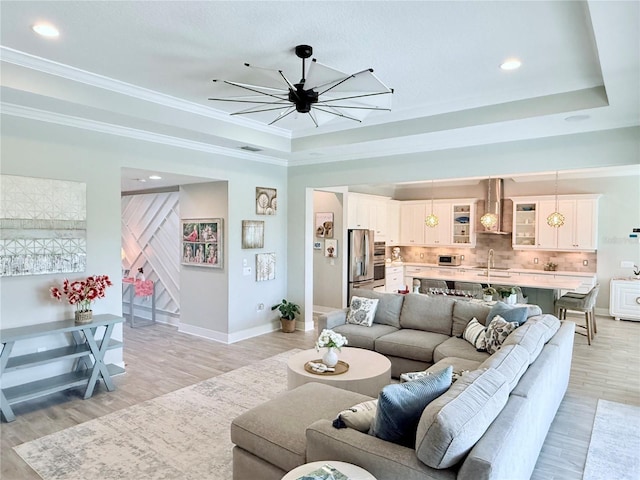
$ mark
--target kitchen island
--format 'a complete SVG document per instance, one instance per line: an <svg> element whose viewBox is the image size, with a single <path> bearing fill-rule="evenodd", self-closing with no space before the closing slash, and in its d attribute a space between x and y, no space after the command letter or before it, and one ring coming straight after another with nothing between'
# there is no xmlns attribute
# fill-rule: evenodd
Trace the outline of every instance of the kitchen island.
<svg viewBox="0 0 640 480"><path fill-rule="evenodd" d="M430 264L404 263L404 280L407 285L411 285L414 279L431 279L449 281L453 288L453 282L467 282L484 284L482 286L491 285L518 286L522 288L524 295L528 297L528 302L539 305L544 313L554 313L554 305L555 299L569 291L580 293L587 293L596 284L596 277L595 273L581 272L545 271L521 269L491 269L487 275L487 268L462 266L450 267Z"/></svg>

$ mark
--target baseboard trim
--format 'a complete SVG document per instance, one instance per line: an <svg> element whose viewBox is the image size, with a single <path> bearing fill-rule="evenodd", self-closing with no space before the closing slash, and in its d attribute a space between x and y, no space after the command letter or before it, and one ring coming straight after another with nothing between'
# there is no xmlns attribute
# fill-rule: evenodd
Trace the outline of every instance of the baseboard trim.
<svg viewBox="0 0 640 480"><path fill-rule="evenodd" d="M226 344L231 344L240 341L276 331L280 329L280 322L277 320L264 325L243 330L229 334L192 325L181 323L178 329L181 333L185 333L205 338Z"/></svg>

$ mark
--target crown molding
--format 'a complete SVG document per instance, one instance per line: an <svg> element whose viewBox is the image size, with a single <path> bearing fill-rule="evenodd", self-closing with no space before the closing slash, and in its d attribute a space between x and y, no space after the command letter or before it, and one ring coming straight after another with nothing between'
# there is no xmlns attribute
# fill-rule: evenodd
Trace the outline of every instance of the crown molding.
<svg viewBox="0 0 640 480"><path fill-rule="evenodd" d="M66 126L124 137L181 148L248 160L281 166L287 166L288 162L282 159L209 144L151 132L73 116L46 111L0 101L0 110L2 114Z"/></svg>
<svg viewBox="0 0 640 480"><path fill-rule="evenodd" d="M265 133L291 139L293 135L291 131L277 127L266 125L248 118L238 117L233 117L226 113L202 105L114 79L36 56L4 46L0 45L0 61L38 71L113 92L175 109L221 121L241 127L248 128Z"/></svg>

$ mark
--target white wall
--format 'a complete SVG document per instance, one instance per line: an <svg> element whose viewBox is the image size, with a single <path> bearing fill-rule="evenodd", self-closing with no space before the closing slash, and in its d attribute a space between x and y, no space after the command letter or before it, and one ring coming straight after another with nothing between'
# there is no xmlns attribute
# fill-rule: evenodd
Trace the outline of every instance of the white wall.
<svg viewBox="0 0 640 480"><path fill-rule="evenodd" d="M289 234L290 248L288 295L297 298L305 298L305 268L310 268L312 263L305 264L305 250L312 247L304 243L306 203L309 188L375 184L387 185L394 182L407 182L434 179L448 179L466 177L508 176L513 174L640 164L640 127L622 129L456 149L366 160L366 167L359 161L289 167ZM611 227L616 233L617 242L621 242L621 236L631 221L638 222L638 188L627 184L615 188L614 198L601 203L600 218L608 218L601 223L601 236ZM609 271L614 268L619 255L616 248L608 250L606 238L602 238L603 262L611 266L606 271L601 269L599 260L598 277L606 290L610 278ZM636 207L614 208L622 199L635 200ZM608 300L605 294L597 302L601 309ZM312 298L312 291L306 297ZM608 221L616 226L607 225Z"/></svg>

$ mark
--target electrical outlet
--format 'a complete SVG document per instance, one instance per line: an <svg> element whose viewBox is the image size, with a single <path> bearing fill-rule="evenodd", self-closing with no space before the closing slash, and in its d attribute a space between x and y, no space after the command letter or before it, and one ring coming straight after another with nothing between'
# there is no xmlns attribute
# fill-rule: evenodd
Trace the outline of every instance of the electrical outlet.
<svg viewBox="0 0 640 480"><path fill-rule="evenodd" d="M584 259L586 260L583 260L583 266L588 266L588 260Z"/></svg>
<svg viewBox="0 0 640 480"><path fill-rule="evenodd" d="M538 260L539 261L537 257L536 256L533 260L534 265L535 264L538 264Z"/></svg>
<svg viewBox="0 0 640 480"><path fill-rule="evenodd" d="M250 267L243 267L243 274L244 276L248 276L251 275L252 271L252 268Z"/></svg>
<svg viewBox="0 0 640 480"><path fill-rule="evenodd" d="M465 257L464 255L461 255L461 259L462 261L466 258Z"/></svg>
<svg viewBox="0 0 640 480"><path fill-rule="evenodd" d="M257 305L257 311L263 311L265 307L264 304L265 303L260 303L258 304Z"/></svg>
<svg viewBox="0 0 640 480"><path fill-rule="evenodd" d="M420 253L420 259L423 259L424 257L424 253Z"/></svg>

